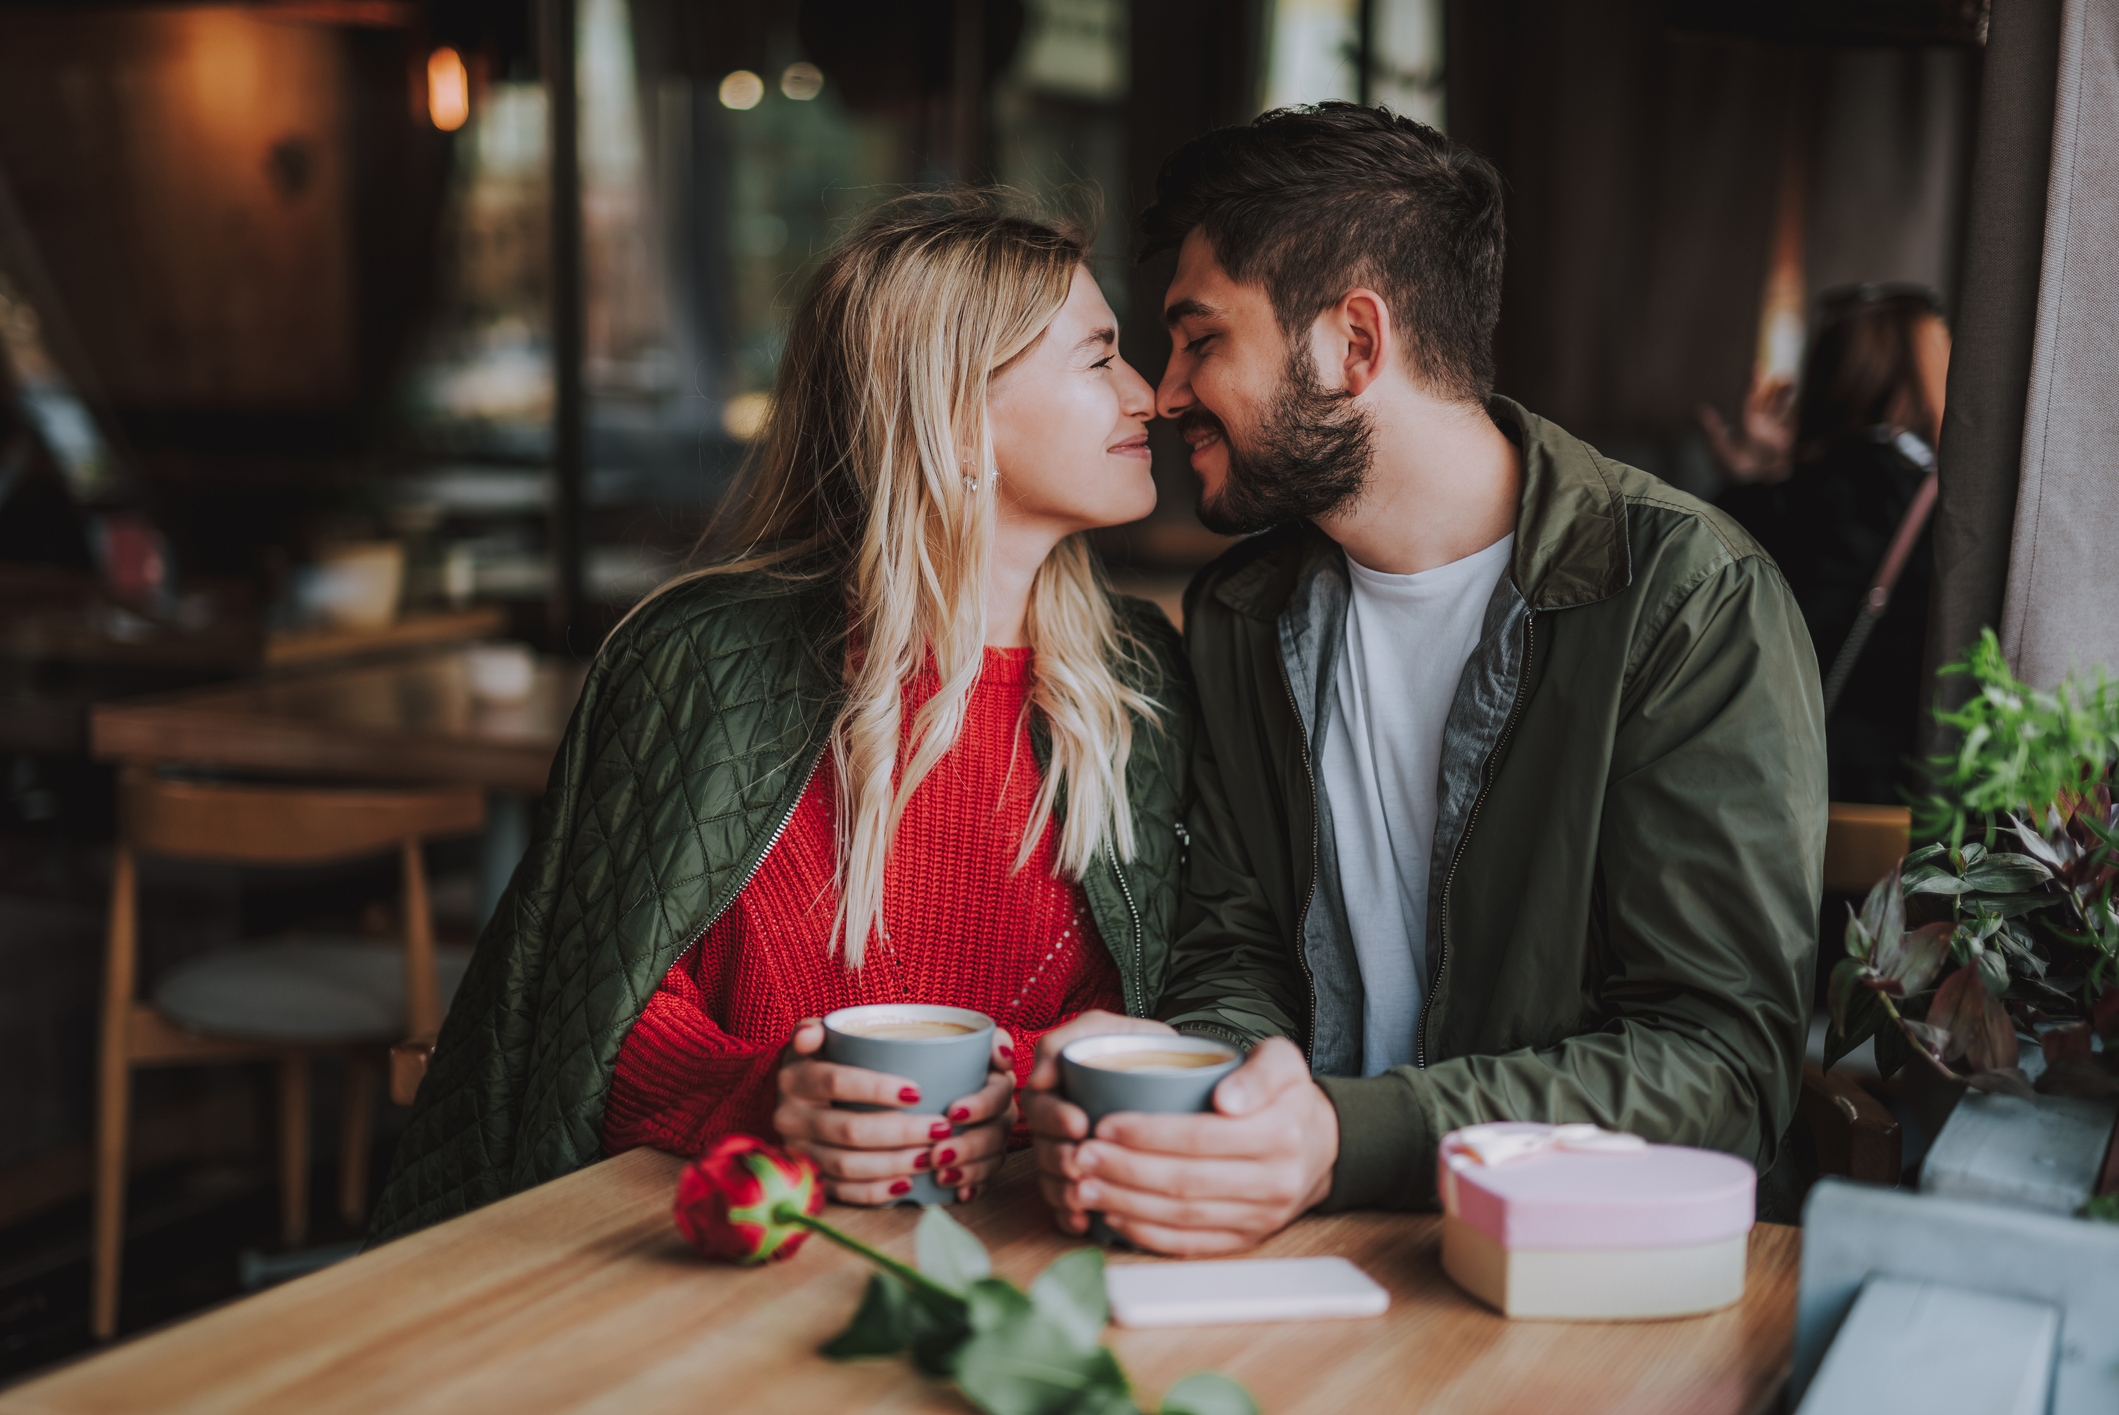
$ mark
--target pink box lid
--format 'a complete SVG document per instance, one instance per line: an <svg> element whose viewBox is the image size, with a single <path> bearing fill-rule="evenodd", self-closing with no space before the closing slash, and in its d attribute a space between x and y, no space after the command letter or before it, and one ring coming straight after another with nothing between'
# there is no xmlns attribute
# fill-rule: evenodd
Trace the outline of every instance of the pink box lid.
<svg viewBox="0 0 2119 1415"><path fill-rule="evenodd" d="M1723 1153L1682 1146L1660 1145L1586 1125L1560 1126L1522 1122L1499 1122L1453 1131L1444 1138L1438 1158L1438 1184L1446 1213L1490 1236L1507 1249L1624 1249L1678 1246L1722 1240L1746 1232L1754 1221L1756 1174L1752 1164Z"/></svg>

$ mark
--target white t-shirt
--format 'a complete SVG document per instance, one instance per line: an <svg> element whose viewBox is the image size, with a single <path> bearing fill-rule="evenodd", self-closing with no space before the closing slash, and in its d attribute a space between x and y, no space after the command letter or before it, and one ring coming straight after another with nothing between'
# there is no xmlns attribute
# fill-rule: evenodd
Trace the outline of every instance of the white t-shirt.
<svg viewBox="0 0 2119 1415"><path fill-rule="evenodd" d="M1425 944L1430 864L1437 814L1439 762L1445 725L1465 664L1477 646L1490 597L1509 563L1514 535L1452 563L1409 575L1380 573L1348 559L1351 593L1331 710L1319 764L1336 844L1339 880L1363 986L1363 1075L1372 1075L1414 1061L1416 1028L1428 972Z"/></svg>

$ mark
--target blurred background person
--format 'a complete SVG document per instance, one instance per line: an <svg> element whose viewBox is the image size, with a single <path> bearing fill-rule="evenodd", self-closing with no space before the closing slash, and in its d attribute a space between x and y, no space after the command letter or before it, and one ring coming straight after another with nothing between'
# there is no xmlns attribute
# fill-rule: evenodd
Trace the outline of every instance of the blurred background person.
<svg viewBox="0 0 2119 1415"><path fill-rule="evenodd" d="M1927 520L1933 497L1921 492L1932 470L1943 410L1951 338L1938 295L1922 286L1866 284L1827 292L1820 300L1819 323L1793 402L1766 384L1748 400L1741 430L1731 433L1718 415L1701 414L1710 442L1733 482L1719 500L1778 560L1798 598L1827 679L1831 797L1837 801L1897 804L1912 783L1933 556ZM1851 655L1848 642L1902 528L1910 540L1883 611Z"/></svg>

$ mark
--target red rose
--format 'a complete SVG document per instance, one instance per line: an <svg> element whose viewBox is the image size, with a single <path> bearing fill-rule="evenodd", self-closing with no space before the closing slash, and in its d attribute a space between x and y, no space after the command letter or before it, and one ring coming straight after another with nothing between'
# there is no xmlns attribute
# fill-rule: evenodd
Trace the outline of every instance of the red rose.
<svg viewBox="0 0 2119 1415"><path fill-rule="evenodd" d="M674 1209L675 1224L693 1246L705 1256L751 1265L792 1257L809 1232L793 1215L816 1216L824 1208L825 1198L816 1164L808 1157L774 1148L749 1135L730 1135L684 1169L677 1188Z"/></svg>

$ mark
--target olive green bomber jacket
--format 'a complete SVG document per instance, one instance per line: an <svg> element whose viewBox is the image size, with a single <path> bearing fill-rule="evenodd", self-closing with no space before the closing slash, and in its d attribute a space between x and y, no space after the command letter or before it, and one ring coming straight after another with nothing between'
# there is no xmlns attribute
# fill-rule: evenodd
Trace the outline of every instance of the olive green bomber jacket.
<svg viewBox="0 0 2119 1415"><path fill-rule="evenodd" d="M1190 858L1170 985L1157 1012L1181 1028L1245 1041L1277 1033L1299 1040L1337 1111L1342 1141L1328 1207L1432 1205L1437 1141L1450 1128L1495 1119L1582 1121L1736 1153L1766 1168L1794 1112L1811 997L1826 808L1822 716L1815 652L1778 567L1728 518L1498 397L1489 410L1523 452L1524 486L1510 569L1498 585L1445 726L1425 947L1429 983L1414 1035L1417 1064L1362 1079L1360 978L1332 880L1330 821L1317 796L1312 739L1327 713L1346 600L1343 552L1311 526L1291 526L1244 541L1199 575L1186 595L1185 637L1202 712L1194 763Z"/></svg>
<svg viewBox="0 0 2119 1415"><path fill-rule="evenodd" d="M675 588L645 606L599 653L556 757L527 852L484 932L445 1022L370 1228L374 1242L399 1236L596 1161L605 1104L620 1046L668 968L738 894L776 838L821 759L840 698L846 612L834 577L802 579L760 572L706 577ZM1125 779L1135 825L1135 857L1121 865L1114 851L1082 881L1088 905L1119 972L1128 1012L1145 1016L1162 988L1175 912L1194 707L1176 633L1157 607L1114 595L1113 607L1142 650L1118 672L1164 708L1159 726L1137 724ZM1050 744L1035 720L1032 739L1043 767Z"/></svg>

